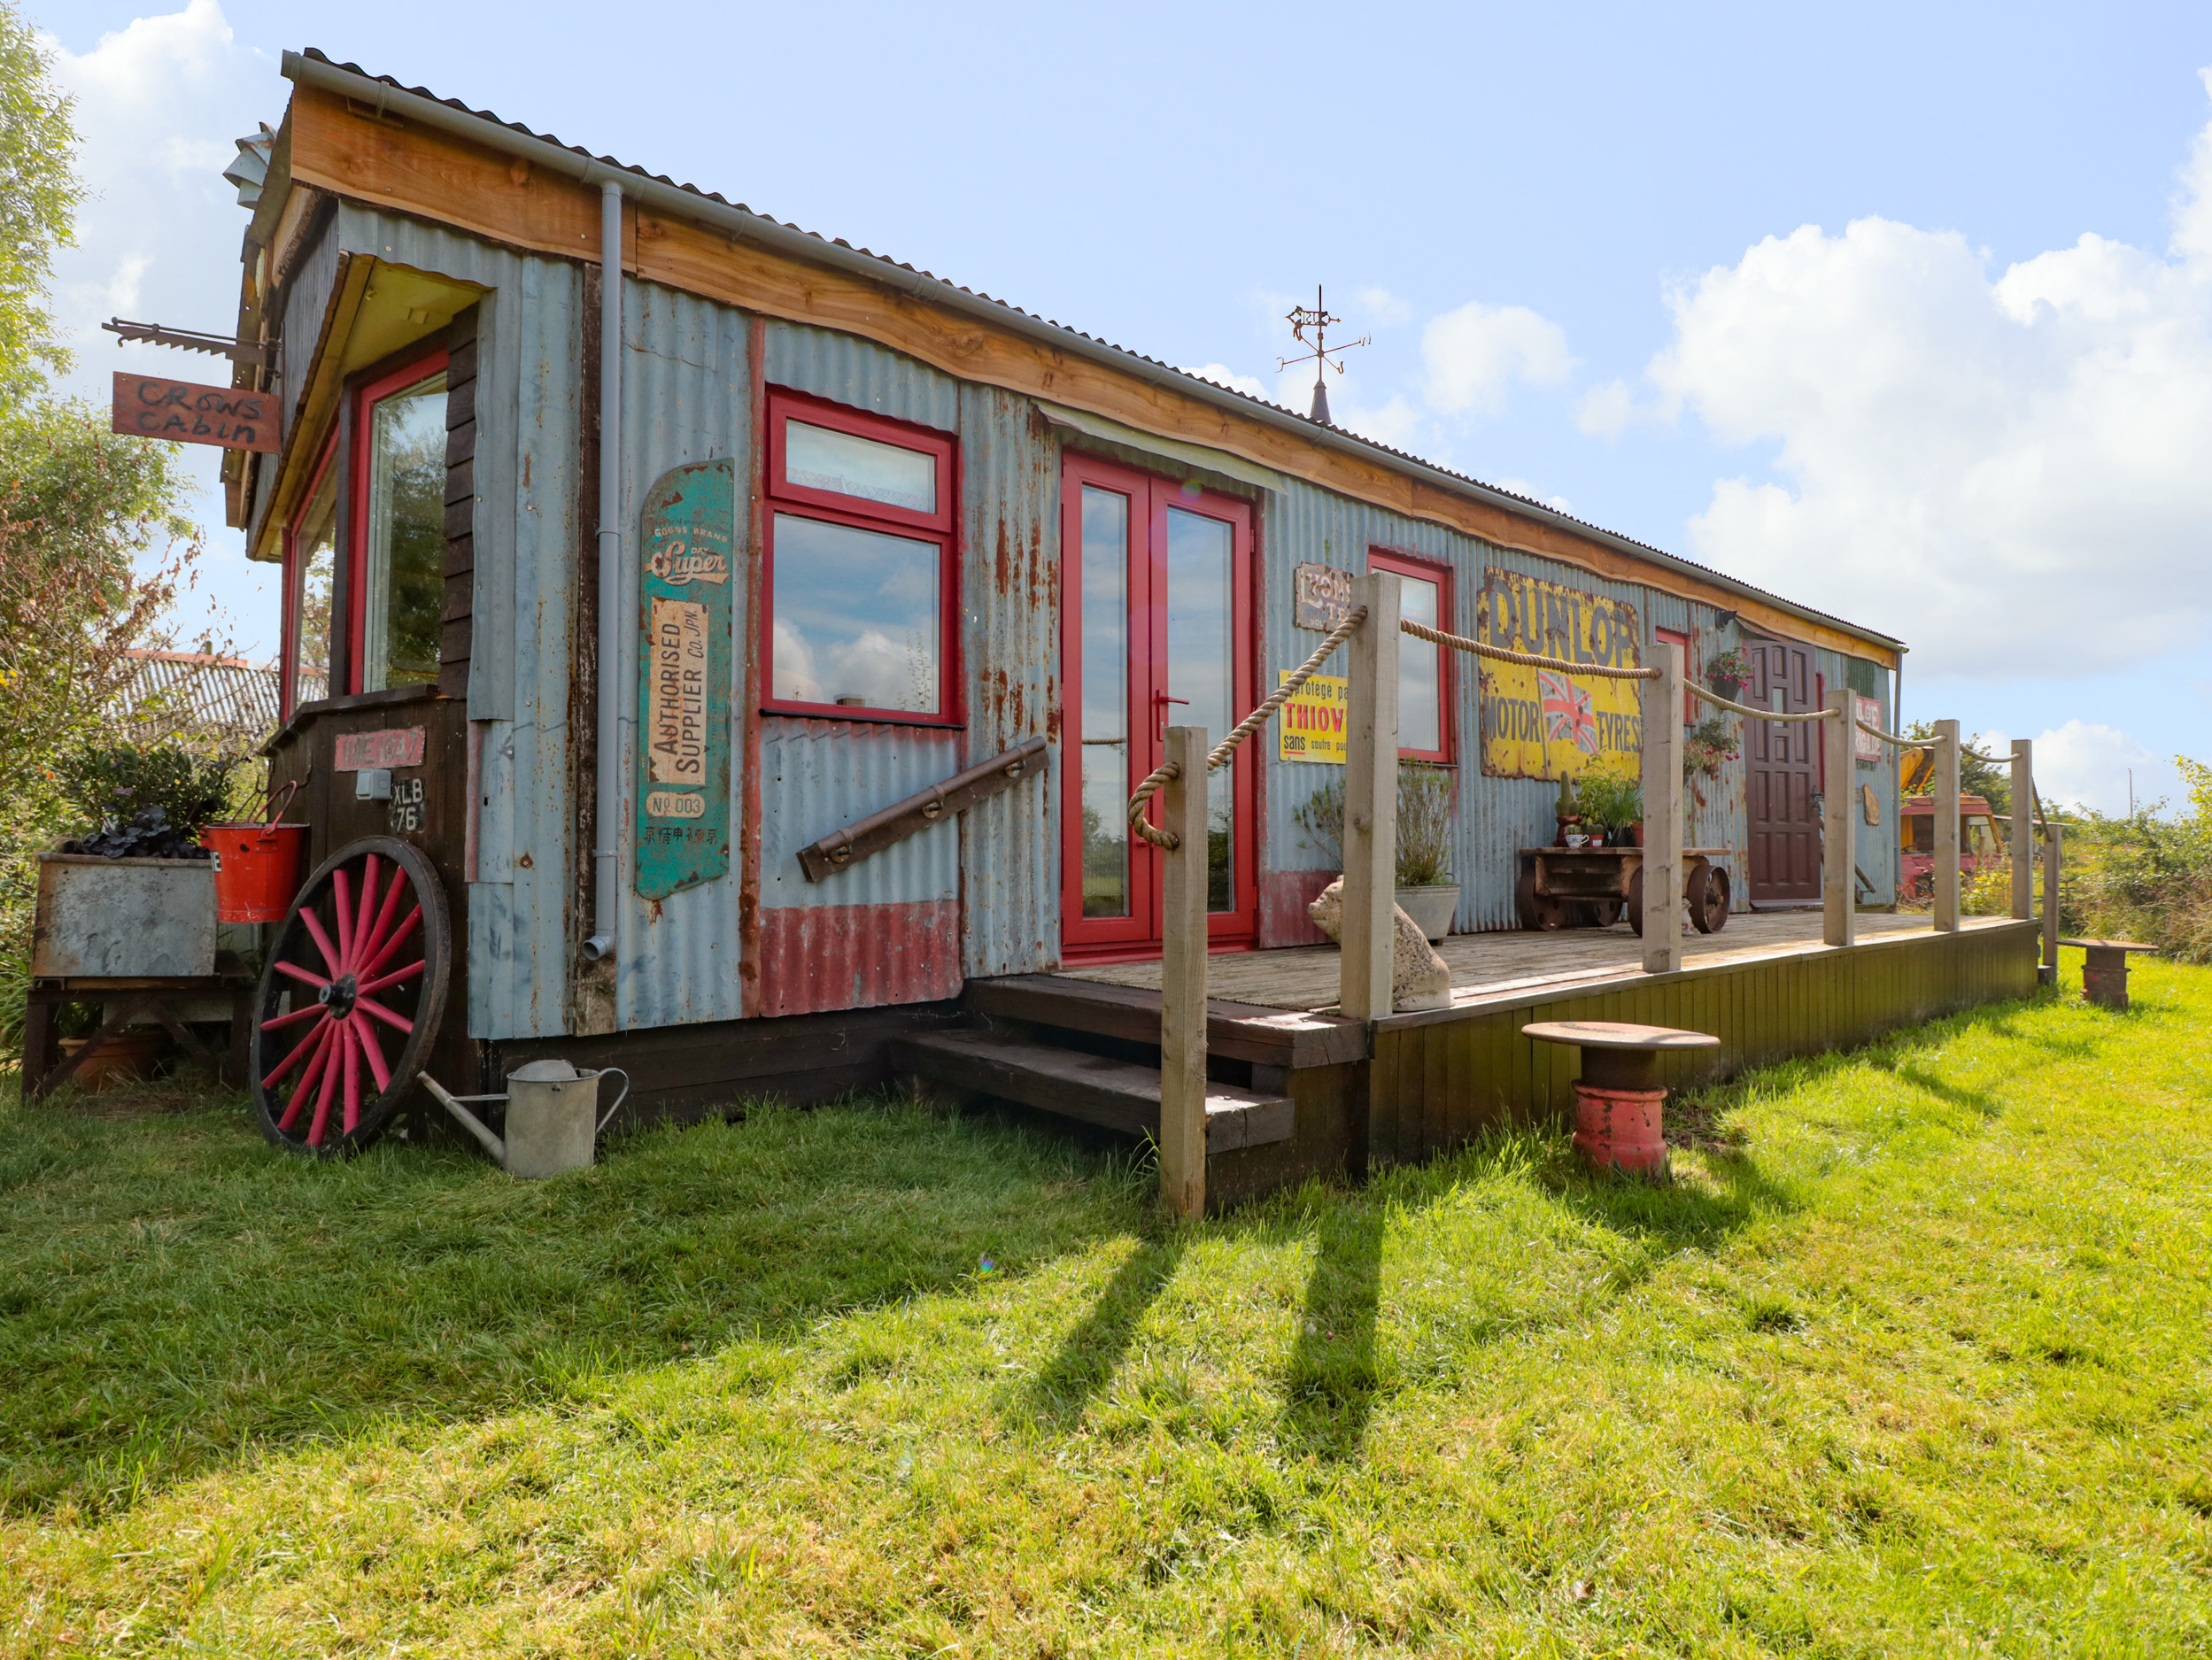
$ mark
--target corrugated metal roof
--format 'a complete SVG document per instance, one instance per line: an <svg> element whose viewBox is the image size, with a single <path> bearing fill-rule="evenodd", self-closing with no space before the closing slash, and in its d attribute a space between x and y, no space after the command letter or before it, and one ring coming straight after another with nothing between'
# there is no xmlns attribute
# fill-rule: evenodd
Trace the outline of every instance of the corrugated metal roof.
<svg viewBox="0 0 2212 1660"><path fill-rule="evenodd" d="M131 676L112 703L109 714L142 741L182 736L248 744L258 743L275 730L280 722L281 674L276 664L257 665L242 659L159 650L131 649L123 654L133 665Z"/></svg>
<svg viewBox="0 0 2212 1660"><path fill-rule="evenodd" d="M1453 482L1471 490L1515 506L1537 520L1562 524L1669 564L1696 571L1721 585L1761 598L1794 614L1835 625L1871 641L1902 648L1902 640L1788 599L1700 563L1560 512L1543 503L1347 430L1319 423L1289 408L1191 374L1186 370L1070 327L840 238L830 238L756 211L716 192L607 157L470 105L330 58L318 49L307 48L301 56L308 61L442 106L475 120L496 126L537 143L558 148L597 166L645 179L754 219L777 229L858 257L999 309L1141 366L1149 380L1167 374L1210 393L1213 400L1233 399L1326 433L1332 438ZM286 73L291 73L291 56L287 53Z"/></svg>

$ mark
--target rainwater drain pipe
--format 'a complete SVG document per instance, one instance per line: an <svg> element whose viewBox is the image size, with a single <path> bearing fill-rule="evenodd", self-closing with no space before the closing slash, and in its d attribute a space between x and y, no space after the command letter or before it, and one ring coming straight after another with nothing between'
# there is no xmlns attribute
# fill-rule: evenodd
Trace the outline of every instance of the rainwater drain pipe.
<svg viewBox="0 0 2212 1660"><path fill-rule="evenodd" d="M598 644L596 688L596 792L592 926L582 949L585 961L595 963L614 957L619 899L621 824L620 652L624 609L621 603L623 511L621 375L623 350L623 186L610 178L602 182L602 221L598 559L599 562Z"/></svg>

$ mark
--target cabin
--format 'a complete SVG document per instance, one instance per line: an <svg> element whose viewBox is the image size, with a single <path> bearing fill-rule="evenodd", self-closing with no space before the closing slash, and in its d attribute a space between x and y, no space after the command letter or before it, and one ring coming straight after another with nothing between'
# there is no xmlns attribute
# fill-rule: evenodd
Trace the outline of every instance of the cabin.
<svg viewBox="0 0 2212 1660"><path fill-rule="evenodd" d="M267 750L322 862L366 835L403 840L434 868L452 925L444 1016L426 1066L451 1087L491 1091L513 1066L552 1056L629 1070L631 1113L703 1114L755 1095L814 1102L908 1074L1141 1133L1144 1090L1096 1077L1158 1064L1163 892L1156 851L1129 833L1125 805L1177 725L1225 734L1342 622L1354 579L1394 574L1404 615L1450 633L1576 666L1637 666L1674 648L1693 686L1725 659L1734 695L1755 709L1803 714L1845 690L1873 726L1894 725L1902 641L723 197L309 51L283 57L290 100L248 172L238 339L267 348L237 379L279 398L282 448L226 458L230 521L282 575L282 720ZM2033 982L2033 944L2015 928L1870 937L1842 968L1821 946L1822 802L1849 798L1861 898L1892 896L1899 881L1897 768L1865 742L1837 778L1813 726L1729 717L1685 693L1685 838L1729 876L1715 954L1632 992L1637 944L1625 922L1530 931L1516 892L1525 851L1554 844L1561 782L1638 767L1646 717L1635 684L1490 660L1409 637L1397 657L1397 756L1442 781L1454 1009L1349 1018L1308 906L1341 869L1320 810L1344 776L1342 652L1211 781L1206 801L1210 1075L1250 1097L1211 1150L1223 1201L1307 1174L1425 1155L1504 1116L1558 1110L1572 1057L1535 1053L1518 1022L1664 994L1676 1023L1726 1031L1718 1068L1829 1044ZM1830 1018L1817 992L1855 987Z"/></svg>

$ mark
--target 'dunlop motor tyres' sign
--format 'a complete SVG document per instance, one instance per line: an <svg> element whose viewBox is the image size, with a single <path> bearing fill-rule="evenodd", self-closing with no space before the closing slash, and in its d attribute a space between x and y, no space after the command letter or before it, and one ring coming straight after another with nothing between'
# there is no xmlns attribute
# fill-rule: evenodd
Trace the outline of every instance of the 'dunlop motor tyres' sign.
<svg viewBox="0 0 2212 1660"><path fill-rule="evenodd" d="M1481 768L1486 776L1547 779L1580 776L1595 766L1634 766L1641 752L1641 682L1590 676L1480 659ZM1492 567L1485 569L1477 616L1477 637L1483 643L1573 662L1639 668L1640 625L1633 605Z"/></svg>
<svg viewBox="0 0 2212 1660"><path fill-rule="evenodd" d="M673 468L654 485L644 504L639 546L642 591L635 886L641 897L658 899L728 874L732 830L730 719L735 552L733 462L725 459Z"/></svg>

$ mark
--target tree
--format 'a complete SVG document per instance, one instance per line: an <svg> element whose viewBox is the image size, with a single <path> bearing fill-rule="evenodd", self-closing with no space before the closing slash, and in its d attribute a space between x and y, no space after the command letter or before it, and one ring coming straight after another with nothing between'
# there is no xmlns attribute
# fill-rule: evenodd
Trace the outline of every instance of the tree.
<svg viewBox="0 0 2212 1660"><path fill-rule="evenodd" d="M46 371L66 368L69 354L55 341L48 294L53 251L73 243L73 215L85 193L74 172L73 101L52 80L50 58L13 4L0 0L0 405L13 405L43 389Z"/></svg>
<svg viewBox="0 0 2212 1660"><path fill-rule="evenodd" d="M1981 796L1989 802L1992 812L1998 816L2008 816L2011 811L2009 761L1988 761L1965 752L1982 749L1983 737L1977 733L1962 736L1960 766L1960 787L1962 794ZM1901 735L1918 743L1932 743L1937 735L1932 722L1916 721L1906 726Z"/></svg>

